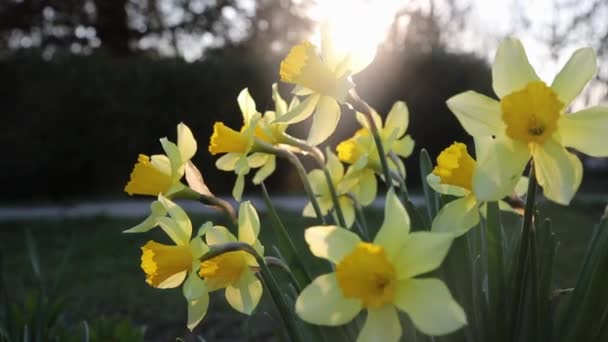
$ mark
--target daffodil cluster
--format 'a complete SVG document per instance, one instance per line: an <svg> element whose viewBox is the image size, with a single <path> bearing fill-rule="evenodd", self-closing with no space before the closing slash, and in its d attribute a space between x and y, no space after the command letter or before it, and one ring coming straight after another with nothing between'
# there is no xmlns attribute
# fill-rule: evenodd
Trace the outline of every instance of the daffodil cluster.
<svg viewBox="0 0 608 342"><path fill-rule="evenodd" d="M237 216L229 203L213 195L191 160L198 149L191 130L181 122L177 128L177 144L161 138L164 155L140 155L125 190L130 195L154 196L148 217L125 233L144 233L160 226L171 242L149 241L142 246L141 266L147 284L158 289L182 287L188 310L188 329L197 326L209 308L209 293L221 290L232 309L249 316L254 313L266 290L279 312L286 335L297 341L306 336L324 340L399 341L404 334L439 336L452 334L483 315L518 314L528 291L526 261L534 243L533 217L537 181L549 200L568 205L578 188L582 177L582 163L567 147L598 157L608 157L608 108L594 107L569 114L565 110L597 70L594 54L590 49L577 50L550 86L541 81L529 63L520 41L511 37L501 42L492 70L494 90L499 100L470 91L451 97L446 103L473 139L475 150L457 141L437 155L435 167L423 149L421 157L427 214L423 214L412 202L406 187L407 174L403 160L412 154L415 144L408 133L410 111L405 103L397 100L385 119L358 96L352 77L369 63L334 48L327 26L323 26L320 48L307 41L293 47L280 65L279 80L295 86L289 102L282 97L277 84L272 85L273 110L260 110L246 87L236 97L243 125L236 130L216 121L207 149L211 155L221 155L214 166L237 175L231 196L240 204ZM296 170L308 198L301 215L318 221L310 227L285 227L262 183L276 171L278 157L287 160ZM194 235L191 220L175 199L193 200L220 209L229 216L232 225L225 227L206 221ZM251 182L261 187L272 223L262 224L251 202L242 202L245 178L253 168L257 170ZM521 239L513 252L503 243L499 210L523 214ZM322 152L318 146L334 133L344 105L347 120L360 125L351 137ZM293 241L302 236L314 256L327 260L326 268L312 272L311 263ZM288 127L312 116L312 125L306 137L294 137ZM384 220L379 226L366 221L366 213L374 202L383 208ZM274 234L273 256L267 256L260 238L266 232ZM385 200L377 200L379 179L387 188ZM269 267L276 267L287 275L284 285ZM526 211L516 204L526 192ZM454 264L465 274L454 281ZM311 158L313 168L305 169L302 158ZM501 258L506 251L515 261L508 263ZM522 176L531 159L530 178ZM512 316L503 321L517 325L517 316ZM479 283L466 276L477 272ZM502 298L514 298L511 307ZM461 337L474 334L468 329ZM474 253L476 244L484 246Z"/></svg>

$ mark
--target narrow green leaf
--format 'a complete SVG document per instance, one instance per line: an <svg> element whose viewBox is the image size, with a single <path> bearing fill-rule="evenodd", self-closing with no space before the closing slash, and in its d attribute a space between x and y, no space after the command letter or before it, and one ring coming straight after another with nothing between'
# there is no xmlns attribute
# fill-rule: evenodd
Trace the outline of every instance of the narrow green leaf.
<svg viewBox="0 0 608 342"><path fill-rule="evenodd" d="M490 316L489 322L494 322L493 329L494 341L502 341L506 328L504 324L505 320L500 318L504 316L505 308L505 280L503 254L502 226L500 216L500 211L497 202L488 202L487 207L486 234L486 243L488 282L488 299Z"/></svg>
<svg viewBox="0 0 608 342"><path fill-rule="evenodd" d="M420 160L419 160L421 183L423 188L428 215L429 221L433 222L432 221L437 214L439 206L439 197L437 193L429 186L426 180L427 175L431 173L433 169L433 165L427 150L423 148L420 152Z"/></svg>

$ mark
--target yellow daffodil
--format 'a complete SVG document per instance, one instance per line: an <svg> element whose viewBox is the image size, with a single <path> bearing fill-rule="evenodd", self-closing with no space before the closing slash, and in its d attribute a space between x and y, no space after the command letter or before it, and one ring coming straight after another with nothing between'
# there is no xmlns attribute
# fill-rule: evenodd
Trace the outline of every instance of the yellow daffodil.
<svg viewBox="0 0 608 342"><path fill-rule="evenodd" d="M334 132L340 117L340 103L344 103L348 93L354 86L350 77L365 68L372 60L362 62L353 57L351 53L338 51L332 41L329 27L323 24L321 37L321 46L320 51L311 43L307 41L293 47L285 59L280 64L280 77L283 82L295 84L294 94L300 96L308 96L305 100L277 120L287 123L295 123L305 120L314 112L313 120L307 142L312 145L317 145L323 142Z"/></svg>
<svg viewBox="0 0 608 342"><path fill-rule="evenodd" d="M338 196L338 201L343 214L348 229L353 225L355 218L355 210L352 196L362 205L366 206L372 203L375 198L377 189L377 181L374 172L370 169L355 170L351 168L345 174L343 165L333 153L328 148L327 153L327 167ZM323 171L319 169L315 169L308 173L308 178L320 208L323 215L325 215L335 206ZM310 202L304 207L303 214L306 217L315 217L315 213Z"/></svg>
<svg viewBox="0 0 608 342"><path fill-rule="evenodd" d="M254 271L259 266L254 257L243 251L236 251L222 254L202 263L199 274L205 281L210 291L225 289L225 298L232 307L238 311L247 314L251 314L259 302L262 295L262 285L259 279L255 276ZM240 205L238 217L238 239L223 226L214 226L206 232L206 241L209 246L237 241L244 242L251 245L259 255L263 256L264 250L258 238L260 226L260 222L255 208L247 201Z"/></svg>
<svg viewBox="0 0 608 342"><path fill-rule="evenodd" d="M177 144L171 142L166 138L159 139L166 155L155 155L149 156L140 154L136 163L130 176L130 180L123 190L130 195L136 194L141 195L159 196L157 194L162 194L167 197L172 198L177 196L192 197L197 197L196 193L181 182L181 178L184 176L186 165L196 152L197 144L190 129L184 124L180 123L177 127Z"/></svg>
<svg viewBox="0 0 608 342"><path fill-rule="evenodd" d="M382 173L381 168L381 164L378 153L367 118L362 113L357 113L357 119L362 127L350 138L338 144L336 148L339 159L344 162L353 165L354 169L370 168L378 173ZM405 134L409 123L409 110L404 102L399 101L394 104L386 119L384 126L380 117L377 113L373 112L373 120L378 128L382 143L387 155L392 151L399 156L406 158L412 153L414 146L414 141L410 136ZM399 166L394 164L393 160L389 159L389 167L400 172L405 170L403 163L398 159Z"/></svg>
<svg viewBox="0 0 608 342"><path fill-rule="evenodd" d="M191 241L192 229L191 221L182 208L160 194L157 201L170 216L160 215L156 217L154 226L160 226L176 245L168 245L149 240L142 248L141 267L146 276L146 281L150 286L163 289L177 287L183 283L183 293L188 303L188 321L187 326L191 330L203 319L208 307L209 300L207 284L196 274L201 266L199 258L209 250L201 238L202 230ZM126 232L136 232L130 230Z"/></svg>
<svg viewBox="0 0 608 342"><path fill-rule="evenodd" d="M347 323L356 317L361 310L367 310L367 317L356 341L399 341L402 331L397 309L406 313L418 330L428 335L445 335L458 329L467 323L464 311L454 299L444 282L435 278L417 278L417 276L430 272L440 266L448 251L453 239L451 234L432 232L410 232L409 216L392 190L387 194L384 221L373 242L363 242L356 234L337 226L319 226L308 228L305 232L305 238L314 256L326 259L335 264L335 272L319 276L302 291L296 302L296 313L304 320L313 324L335 326Z"/></svg>
<svg viewBox="0 0 608 342"><path fill-rule="evenodd" d="M440 232L449 232L459 236L478 224L480 220L480 212L485 213L485 204L478 199L473 189L473 178L477 167L477 163L468 152L465 144L456 142L441 152L437 158L437 164L432 173L427 176L427 182L435 191L441 194L454 196L459 198L443 206L433 221L432 230ZM521 177L515 189L515 193L519 196L526 192L527 182L527 177ZM513 211L505 201L499 201L500 210ZM481 145L488 142L476 141L478 156L484 151Z"/></svg>
<svg viewBox="0 0 608 342"><path fill-rule="evenodd" d="M260 149L255 145L257 140L272 144L275 137L259 125L261 120L261 114L257 112L256 105L246 88L239 93L237 100L243 117L243 125L240 131L234 130L226 126L221 122L215 122L213 133L210 139L209 147L209 151L212 155L225 154L216 161L216 167L221 170L226 171L234 171L237 175L237 179L234 186L232 194L235 199L240 200L244 189L244 178L249 172L251 168L261 168L256 176L256 181L260 182L274 171L277 162L267 154L256 152Z"/></svg>
<svg viewBox="0 0 608 342"><path fill-rule="evenodd" d="M530 64L520 41L514 38L506 38L498 49L492 69L493 87L499 101L471 91L454 96L447 101L448 106L469 134L475 137L494 137L484 158L478 158L478 167L473 180L473 187L479 199L488 201L500 199L512 189L530 158L534 160L537 178L547 198L561 204L568 204L578 189L582 178L582 165L578 157L567 151L566 146L595 157L608 157L608 108L598 106L571 113L565 113L568 106L595 74L597 69L595 55L592 49L586 48L577 50L549 86L540 79Z"/></svg>

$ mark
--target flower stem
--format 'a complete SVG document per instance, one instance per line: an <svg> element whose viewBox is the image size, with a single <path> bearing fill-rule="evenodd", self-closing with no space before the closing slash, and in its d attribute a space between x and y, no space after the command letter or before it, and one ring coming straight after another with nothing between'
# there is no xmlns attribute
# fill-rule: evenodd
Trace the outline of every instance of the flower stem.
<svg viewBox="0 0 608 342"><path fill-rule="evenodd" d="M297 147L313 157L319 168L321 168L324 174L330 193L336 214L338 223L341 227L347 228L342 209L339 202L339 198L334 184L326 164L325 159L321 151L317 148L306 143L305 142L290 136L284 133L283 136L287 144Z"/></svg>
<svg viewBox="0 0 608 342"><path fill-rule="evenodd" d="M363 100L362 100L353 88L348 95L348 100L355 110L362 113L367 117L369 124L374 140L376 146L378 151L379 158L380 160L384 178L386 183L389 188L392 187L392 183L390 173L386 156L379 132L378 128L373 117L373 109Z"/></svg>
<svg viewBox="0 0 608 342"><path fill-rule="evenodd" d="M199 200L203 204L208 206L212 206L224 212L230 219L233 224L236 224L238 221L237 216L235 210L230 203L220 198L214 196L200 195Z"/></svg>
<svg viewBox="0 0 608 342"><path fill-rule="evenodd" d="M517 259L515 260L516 264L514 279L512 284L513 290L512 304L510 322L511 328L509 332L511 338L506 340L511 341L516 340L520 324L519 318L521 318L523 295L526 283L525 276L526 266L530 244L535 205L535 201L537 186L534 163L532 161L529 172L529 182L527 192L525 208L519 247L519 253Z"/></svg>
<svg viewBox="0 0 608 342"><path fill-rule="evenodd" d="M297 342L301 341L296 324L296 322L284 296L276 280L272 274L266 262L265 258L259 255L251 245L243 242L233 242L209 247L210 251L202 256L199 261L204 262L225 253L237 251L243 251L253 256L260 266L260 273L263 280L266 285L271 296L280 314L280 318L282 321L289 337L293 341Z"/></svg>

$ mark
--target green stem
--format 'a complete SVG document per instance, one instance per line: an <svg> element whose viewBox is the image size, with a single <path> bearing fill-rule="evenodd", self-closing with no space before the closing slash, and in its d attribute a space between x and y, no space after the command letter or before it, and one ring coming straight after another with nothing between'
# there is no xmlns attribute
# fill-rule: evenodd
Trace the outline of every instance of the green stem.
<svg viewBox="0 0 608 342"><path fill-rule="evenodd" d="M355 207L355 211L358 219L357 222L357 226L360 233L364 240L371 241L367 224L367 221L363 209L361 205L355 196L351 193L347 193L347 195L353 202Z"/></svg>
<svg viewBox="0 0 608 342"><path fill-rule="evenodd" d="M278 309L283 323L288 335L292 341L300 342L301 340L296 324L295 320L289 307L276 280L270 271L265 259L257 253L251 245L243 242L232 242L219 245L211 246L209 251L200 258L201 263L225 253L237 251L243 251L253 256L260 267L260 273L263 280L267 287L270 294Z"/></svg>
<svg viewBox="0 0 608 342"><path fill-rule="evenodd" d="M520 324L519 320L522 311L523 295L525 287L525 276L526 266L530 244L536 193L537 187L537 180L535 176L535 168L532 161L529 173L529 180L523 221L519 247L519 254L516 260L517 264L515 271L514 280L512 284L513 290L512 304L510 322L511 328L509 332L511 338L506 340L513 341L518 335L518 331Z"/></svg>
<svg viewBox="0 0 608 342"><path fill-rule="evenodd" d="M238 220L235 210L230 203L220 198L213 196L201 195L198 201L205 205L214 207L224 212L229 218L233 224L237 224Z"/></svg>
<svg viewBox="0 0 608 342"><path fill-rule="evenodd" d="M289 135L284 133L282 137L288 145L294 146L305 152L313 158L318 166L323 171L330 193L336 214L338 223L341 227L347 228L342 209L340 205L338 195L330 173L325 162L325 159L322 153L319 149Z"/></svg>
<svg viewBox="0 0 608 342"><path fill-rule="evenodd" d="M359 97L356 91L353 88L349 93L347 98L349 102L353 107L357 111L362 113L367 116L368 121L370 129L372 133L378 152L379 158L380 160L384 178L387 185L390 189L392 187L392 183L389 168L381 138L379 132L378 128L373 117L373 109L363 100Z"/></svg>
<svg viewBox="0 0 608 342"><path fill-rule="evenodd" d="M294 153L283 148L273 146L261 141L256 141L257 146L263 150L260 152L264 152L274 154L286 159L294 166L302 183L306 193L313 207L315 214L322 224L326 224L325 218L321 210L314 192L308 178L306 170L300 161Z"/></svg>

